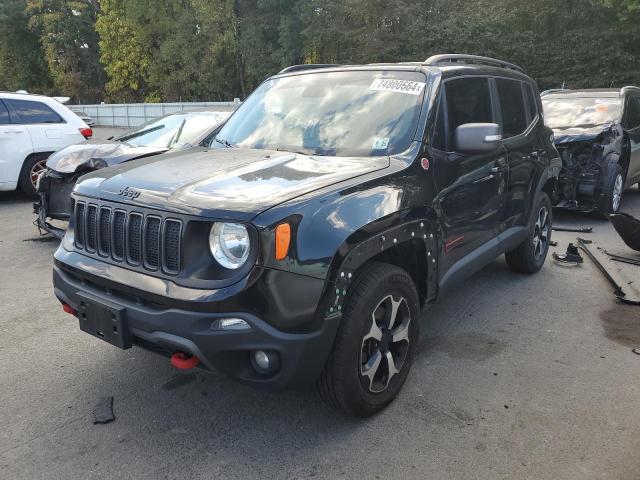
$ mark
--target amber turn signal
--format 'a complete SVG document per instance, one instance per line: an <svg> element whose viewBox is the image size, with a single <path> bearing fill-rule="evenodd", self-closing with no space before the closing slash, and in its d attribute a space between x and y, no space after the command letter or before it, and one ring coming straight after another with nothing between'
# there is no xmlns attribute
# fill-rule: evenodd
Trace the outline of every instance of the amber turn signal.
<svg viewBox="0 0 640 480"><path fill-rule="evenodd" d="M275 256L276 260L280 261L284 260L287 256L290 244L291 236L291 226L287 223L283 223L276 226L275 239Z"/></svg>

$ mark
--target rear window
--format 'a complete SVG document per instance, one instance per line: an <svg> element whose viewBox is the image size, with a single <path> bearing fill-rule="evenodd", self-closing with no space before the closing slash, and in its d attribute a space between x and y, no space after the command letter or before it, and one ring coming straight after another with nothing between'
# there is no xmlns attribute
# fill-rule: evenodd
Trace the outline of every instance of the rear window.
<svg viewBox="0 0 640 480"><path fill-rule="evenodd" d="M3 125L11 123L10 122L9 114L7 109L1 99L0 101L0 125Z"/></svg>
<svg viewBox="0 0 640 480"><path fill-rule="evenodd" d="M508 138L522 134L526 129L528 122L526 117L526 113L522 87L522 83L518 81L502 79L496 79L496 85L499 98L502 121L503 137Z"/></svg>
<svg viewBox="0 0 640 480"><path fill-rule="evenodd" d="M53 110L45 104L37 101L26 100L6 99L5 101L13 108L18 116L19 123L24 124L39 124L60 123L64 123L63 119Z"/></svg>

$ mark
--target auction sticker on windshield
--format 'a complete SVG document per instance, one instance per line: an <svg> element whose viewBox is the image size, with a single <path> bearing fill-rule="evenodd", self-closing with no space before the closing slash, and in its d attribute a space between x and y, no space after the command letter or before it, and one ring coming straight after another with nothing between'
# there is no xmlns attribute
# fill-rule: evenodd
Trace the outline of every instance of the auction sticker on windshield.
<svg viewBox="0 0 640 480"><path fill-rule="evenodd" d="M375 79L370 87L370 90L377 91L399 93L414 95L420 95L424 89L426 84L422 82L404 80L388 79Z"/></svg>

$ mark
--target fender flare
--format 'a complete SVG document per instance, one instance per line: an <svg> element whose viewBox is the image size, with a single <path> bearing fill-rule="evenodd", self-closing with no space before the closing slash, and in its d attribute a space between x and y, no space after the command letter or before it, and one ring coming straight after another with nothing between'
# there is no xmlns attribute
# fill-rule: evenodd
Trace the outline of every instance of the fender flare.
<svg viewBox="0 0 640 480"><path fill-rule="evenodd" d="M430 297L432 290L434 295L437 288L437 257L439 238L439 228L436 220L423 218L381 230L369 235L364 240L360 237L367 230L366 226L354 233L345 241L336 254L331 264L325 285L325 289L317 313L321 318L326 319L341 315L343 307L349 293L349 287L355 276L356 271L369 260L382 253L394 247L413 241L419 241L424 242L425 248L426 262L428 266L426 282L427 287L426 298ZM339 254L345 250L344 256ZM357 237L360 241L354 242Z"/></svg>

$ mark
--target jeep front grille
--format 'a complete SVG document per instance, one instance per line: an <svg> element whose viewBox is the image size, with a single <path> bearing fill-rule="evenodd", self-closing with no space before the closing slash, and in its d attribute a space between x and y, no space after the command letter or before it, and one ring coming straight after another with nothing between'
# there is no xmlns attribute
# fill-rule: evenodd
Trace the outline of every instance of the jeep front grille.
<svg viewBox="0 0 640 480"><path fill-rule="evenodd" d="M180 270L182 221L176 219L163 217L155 214L146 214L109 205L79 201L75 203L75 247L92 255L111 259L118 263L123 263L153 271L162 271L167 274L176 275Z"/></svg>

